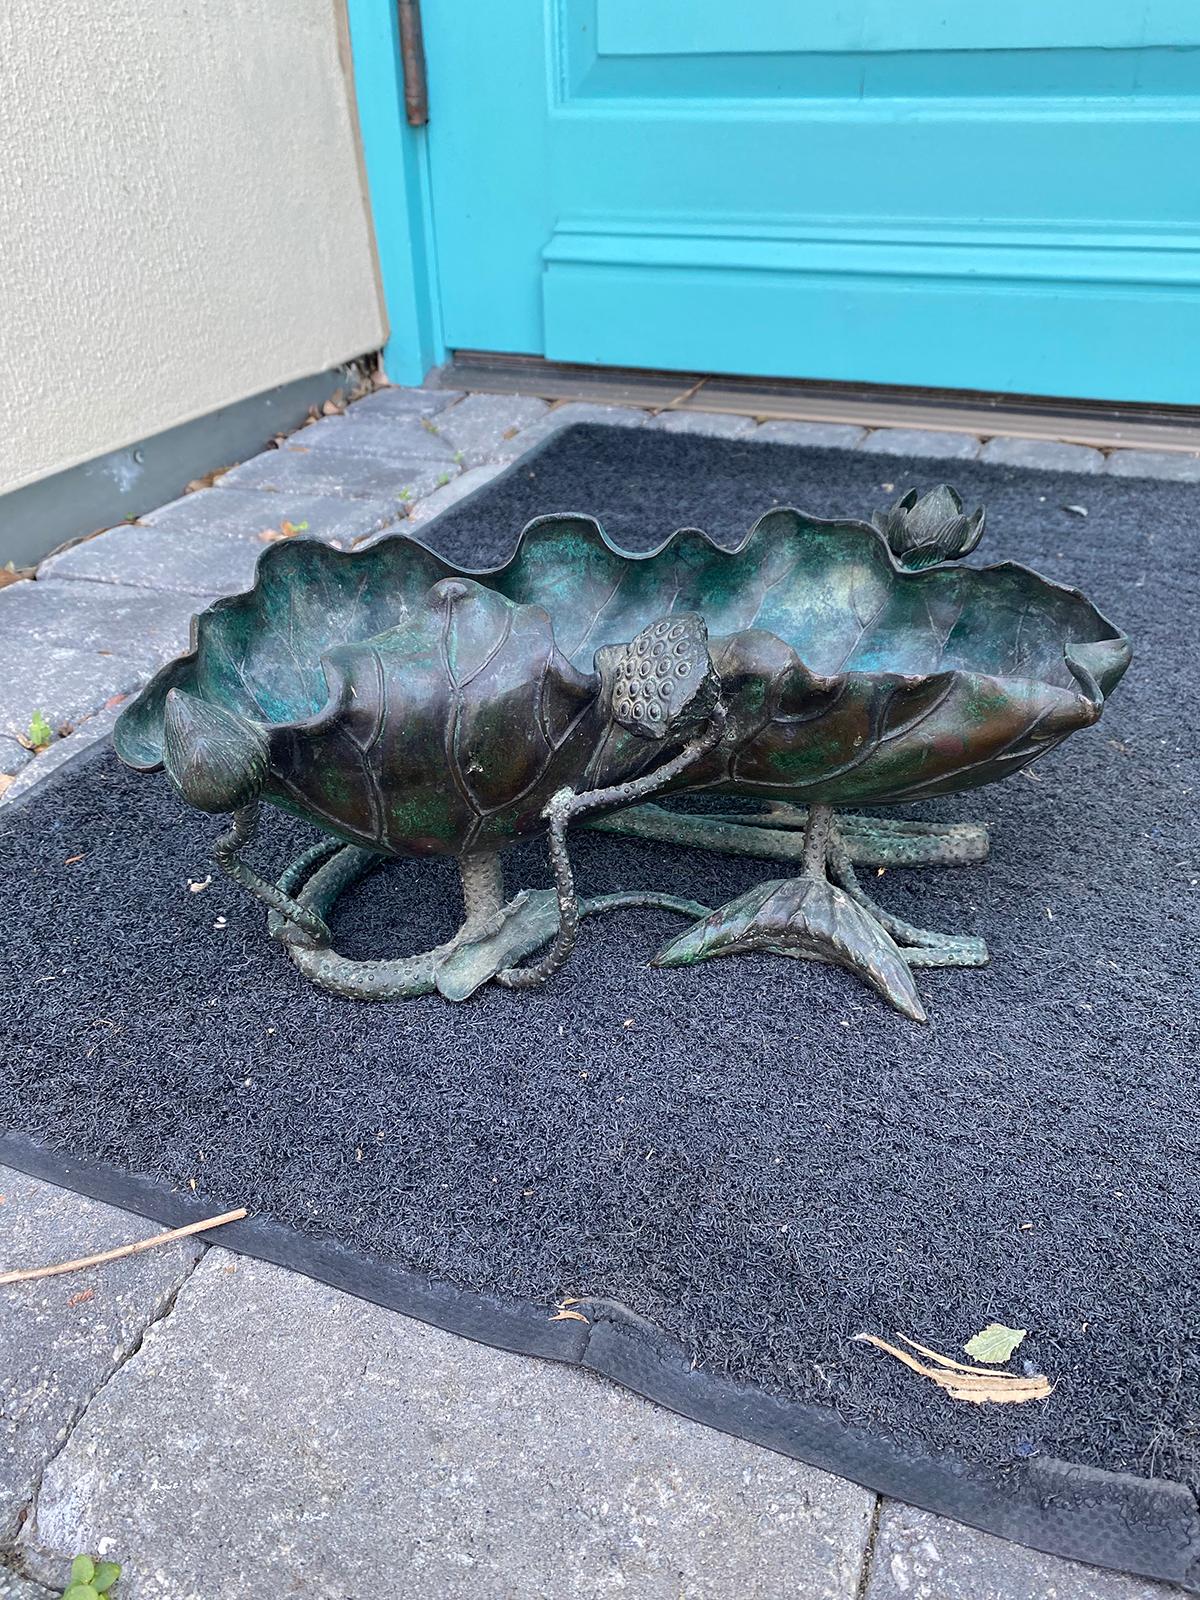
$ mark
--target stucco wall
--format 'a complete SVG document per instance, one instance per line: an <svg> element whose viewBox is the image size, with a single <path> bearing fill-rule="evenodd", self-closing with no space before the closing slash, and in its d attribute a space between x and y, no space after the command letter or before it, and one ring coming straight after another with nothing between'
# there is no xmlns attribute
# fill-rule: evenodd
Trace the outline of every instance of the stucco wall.
<svg viewBox="0 0 1200 1600"><path fill-rule="evenodd" d="M4 0L0 7L0 493L261 391L379 347L385 332L354 120L341 0Z"/></svg>

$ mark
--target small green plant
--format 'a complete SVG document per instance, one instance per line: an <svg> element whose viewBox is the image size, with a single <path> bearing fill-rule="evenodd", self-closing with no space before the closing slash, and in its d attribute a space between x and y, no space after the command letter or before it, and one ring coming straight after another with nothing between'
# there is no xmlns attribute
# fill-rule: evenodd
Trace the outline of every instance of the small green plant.
<svg viewBox="0 0 1200 1600"><path fill-rule="evenodd" d="M53 741L53 731L42 712L38 710L33 713L28 732L29 745L36 749L43 749Z"/></svg>
<svg viewBox="0 0 1200 1600"><path fill-rule="evenodd" d="M428 418L422 417L420 420L423 428L429 433L435 435L439 434L439 427Z"/></svg>
<svg viewBox="0 0 1200 1600"><path fill-rule="evenodd" d="M437 486L439 487L444 486L451 481L449 474L442 472L437 479Z"/></svg>
<svg viewBox="0 0 1200 1600"><path fill-rule="evenodd" d="M85 1553L74 1557L71 1568L71 1581L61 1600L99 1600L105 1596L110 1596L113 1586L119 1578L121 1570L119 1564L109 1561L97 1561Z"/></svg>

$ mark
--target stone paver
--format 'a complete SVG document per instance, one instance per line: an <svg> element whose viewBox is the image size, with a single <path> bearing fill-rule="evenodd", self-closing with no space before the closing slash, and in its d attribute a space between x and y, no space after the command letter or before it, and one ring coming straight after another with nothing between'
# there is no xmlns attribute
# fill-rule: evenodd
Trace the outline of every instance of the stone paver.
<svg viewBox="0 0 1200 1600"><path fill-rule="evenodd" d="M284 519L298 526L306 522L308 535L348 547L354 540L394 522L402 512L391 498L376 500L238 489L223 486L197 491L138 518L138 524L189 537L215 530L227 535L254 538L266 529L277 528Z"/></svg>
<svg viewBox="0 0 1200 1600"><path fill-rule="evenodd" d="M443 411L463 398L464 392L453 389L387 387L374 391L348 408L356 415L401 416L433 416Z"/></svg>
<svg viewBox="0 0 1200 1600"><path fill-rule="evenodd" d="M227 594L250 588L257 560L288 524L305 538L315 538L343 549L396 522L404 509L396 503L296 497L245 491L204 490L189 498L202 502L195 509L178 502L180 513L167 521L123 525L97 535L43 562L37 576L122 584L169 592ZM238 502L239 517L228 522L221 514L223 501ZM253 511L245 508L244 502L254 501ZM254 531L242 531L246 522Z"/></svg>
<svg viewBox="0 0 1200 1600"><path fill-rule="evenodd" d="M673 433L715 437L736 437L753 433L755 429L754 419L743 415L728 413L712 413L681 411L664 411L651 419L646 426Z"/></svg>
<svg viewBox="0 0 1200 1600"><path fill-rule="evenodd" d="M469 468L492 462L511 461L524 447L517 437L521 430L531 426L549 411L549 403L536 397L511 394L474 394L468 396L451 410L440 415L437 420L442 436L448 440L461 464Z"/></svg>
<svg viewBox="0 0 1200 1600"><path fill-rule="evenodd" d="M862 1600L1184 1600L1183 1590L1048 1556L895 1502L883 1503Z"/></svg>
<svg viewBox="0 0 1200 1600"><path fill-rule="evenodd" d="M434 460L449 464L455 452L441 430L444 414L432 417L383 417L360 413L353 407L343 416L324 418L294 434L279 448L285 451L332 451L342 455L361 455L387 462L408 463L412 461Z"/></svg>
<svg viewBox="0 0 1200 1600"><path fill-rule="evenodd" d="M32 752L21 745L16 738L9 734L0 733L0 773L7 777L13 777L26 767L33 758Z"/></svg>
<svg viewBox="0 0 1200 1600"><path fill-rule="evenodd" d="M960 433L894 428L882 428L869 433L859 448L868 453L904 456L956 459L973 459L980 454L980 441L974 436Z"/></svg>
<svg viewBox="0 0 1200 1600"><path fill-rule="evenodd" d="M170 1319L152 1328L139 1352L106 1387L48 1470L21 1548L35 1577L61 1571L50 1559L108 1536L125 1569L121 1600L257 1600L270 1593L407 1600L587 1600L620 1592L646 1600L796 1600L849 1600L855 1593L874 1500L868 1492L661 1410L590 1375L469 1343L269 1266L212 1249L191 1276Z"/></svg>
<svg viewBox="0 0 1200 1600"><path fill-rule="evenodd" d="M0 1288L0 1541L9 1542L34 1493L45 1463L57 1450L80 1412L139 1344L145 1327L168 1308L200 1251L191 1241L182 1241L96 1269L49 1280L6 1285ZM156 1232L155 1226L78 1195L0 1167L0 1268L49 1265L110 1248Z"/></svg>
<svg viewBox="0 0 1200 1600"><path fill-rule="evenodd" d="M36 645L124 657L148 673L187 647L191 616L210 602L207 594L166 594L123 585L85 585L52 579L16 583L0 590L0 651L6 654L16 640L32 641Z"/></svg>
<svg viewBox="0 0 1200 1600"><path fill-rule="evenodd" d="M414 506L405 525L407 529L428 522L440 513L483 486L506 469L507 463L502 460L471 468L421 500ZM375 536L366 542L373 542Z"/></svg>
<svg viewBox="0 0 1200 1600"><path fill-rule="evenodd" d="M228 471L219 481L218 488L254 488L283 493L316 493L354 499L382 500L407 506L459 472L455 462L425 459L401 462L325 449L309 450L284 447L261 454Z"/></svg>
<svg viewBox="0 0 1200 1600"><path fill-rule="evenodd" d="M1104 470L1104 457L1101 451L1081 445L1045 440L1024 439L1011 437L995 437L987 441L980 454L980 460L1021 467L1095 474Z"/></svg>
<svg viewBox="0 0 1200 1600"><path fill-rule="evenodd" d="M7 1574L0 1568L0 1600L58 1600L62 1592L61 1587L52 1590L21 1577Z"/></svg>
<svg viewBox="0 0 1200 1600"><path fill-rule="evenodd" d="M860 445L867 436L867 430L862 427L844 424L779 420L771 420L760 425L755 434L756 441L778 442L813 447L826 447L852 449Z"/></svg>
<svg viewBox="0 0 1200 1600"><path fill-rule="evenodd" d="M55 580L14 583L0 591L0 735L27 734L34 714L39 711L54 729L74 723L145 680L163 662L187 648L191 616L210 602L207 595L164 594L120 585L97 585Z"/></svg>
<svg viewBox="0 0 1200 1600"><path fill-rule="evenodd" d="M1154 452L1132 449L1119 449L1111 452L1107 458L1106 471L1113 475L1125 477L1147 477L1185 482L1200 482L1200 456L1169 452Z"/></svg>
<svg viewBox="0 0 1200 1600"><path fill-rule="evenodd" d="M87 654L54 646L38 645L17 634L0 638L0 680L4 685L0 708L0 733L10 739L17 734L27 735L35 713L40 713L54 730L75 725L113 697L129 693L149 676L133 662L116 655Z"/></svg>
<svg viewBox="0 0 1200 1600"><path fill-rule="evenodd" d="M14 803L46 780L64 763L77 759L85 749L108 737L127 699L119 704L100 710L75 725L69 737L57 739L43 752L29 759L0 798L0 806Z"/></svg>
<svg viewBox="0 0 1200 1600"><path fill-rule="evenodd" d="M210 529L187 536L166 535L155 529L133 525L105 532L42 564L38 574L68 580L125 584L157 591L191 593L202 587L214 595L236 592L251 586L256 562L267 543L255 543Z"/></svg>

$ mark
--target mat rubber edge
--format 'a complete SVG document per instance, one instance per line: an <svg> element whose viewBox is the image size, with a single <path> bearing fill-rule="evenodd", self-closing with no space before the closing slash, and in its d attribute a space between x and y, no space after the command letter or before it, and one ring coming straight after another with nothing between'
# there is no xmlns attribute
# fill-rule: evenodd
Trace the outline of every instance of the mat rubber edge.
<svg viewBox="0 0 1200 1600"><path fill-rule="evenodd" d="M915 1506L1054 1555L1176 1584L1200 1595L1200 1510L1187 1486L1040 1458L1000 1470L975 1468L956 1459L909 1456L884 1437L849 1427L829 1408L779 1399L759 1389L693 1369L682 1345L635 1314L609 1302L579 1302L590 1322L551 1322L552 1307L465 1292L269 1219L253 1218L223 1227L210 1242L302 1274L356 1296L479 1343L583 1367L677 1413ZM13 1133L0 1133L0 1164L169 1226L180 1226L212 1213L213 1205L99 1163L75 1158Z"/></svg>

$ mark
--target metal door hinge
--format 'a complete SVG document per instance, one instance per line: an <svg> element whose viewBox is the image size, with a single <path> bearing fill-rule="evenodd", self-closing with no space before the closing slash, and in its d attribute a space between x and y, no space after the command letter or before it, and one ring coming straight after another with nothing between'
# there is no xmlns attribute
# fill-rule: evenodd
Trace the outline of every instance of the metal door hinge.
<svg viewBox="0 0 1200 1600"><path fill-rule="evenodd" d="M419 0L398 0L398 17L407 124L414 127L424 126L429 120L426 70Z"/></svg>

